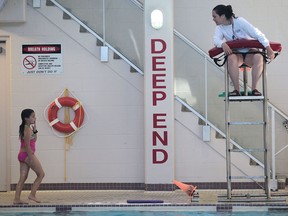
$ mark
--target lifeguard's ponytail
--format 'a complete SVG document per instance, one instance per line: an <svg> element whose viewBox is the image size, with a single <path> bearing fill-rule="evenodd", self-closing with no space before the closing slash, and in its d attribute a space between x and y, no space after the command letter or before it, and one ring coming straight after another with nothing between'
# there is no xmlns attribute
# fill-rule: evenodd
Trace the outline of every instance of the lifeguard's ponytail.
<svg viewBox="0 0 288 216"><path fill-rule="evenodd" d="M235 14L233 12L232 6L230 5L224 6L226 5L217 5L217 6L213 8L213 12L214 11L220 16L224 14L226 18L226 19L235 18Z"/></svg>

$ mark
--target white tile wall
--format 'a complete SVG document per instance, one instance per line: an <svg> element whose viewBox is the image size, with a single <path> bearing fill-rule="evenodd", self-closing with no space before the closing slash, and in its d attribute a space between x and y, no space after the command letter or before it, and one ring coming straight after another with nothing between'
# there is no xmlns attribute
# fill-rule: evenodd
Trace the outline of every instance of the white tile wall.
<svg viewBox="0 0 288 216"><path fill-rule="evenodd" d="M17 183L19 176L19 168L17 156L19 146L18 135L18 129L20 122L20 113L23 108L30 107L36 111L39 134L37 146L37 153L46 173L44 182L51 183L64 183L64 139L55 136L45 119L44 112L47 105L57 97L66 87L81 100L88 114L85 126L73 136L73 144L66 153L67 182L144 182L144 141L143 78L140 74L130 74L128 65L120 60L113 60L111 52L109 63L99 63L99 50L96 46L96 40L88 34L78 34L79 26L71 21L61 21L62 14L57 9L53 8L48 11L42 11L43 15L28 6L27 11L27 22L16 26L3 26L0 30L0 35L9 35L11 42L11 131L10 135L11 153L11 183ZM193 133L181 124L176 123L175 130L176 177L182 181L226 181L225 160L216 150L222 148L215 145L214 149L200 140L202 131L196 124ZM271 25L271 17L263 16L263 11L269 11L272 2L259 0L254 1L242 0L246 3L234 3L233 7L237 15L244 15L256 25L260 27L272 40L282 42L284 50L280 57L270 64L274 72L269 73L269 94L271 98L271 102L275 102L282 110L288 113L288 102L286 98L287 87L286 83L288 63L285 59L287 55L287 39L288 31L286 27L287 5L286 1L277 0L273 1L273 11L283 11L277 14L278 26ZM180 31L203 49L208 51L212 46L212 36L215 27L211 16L211 10L220 1L177 0L175 7L175 22ZM21 45L28 43L61 43L63 50L63 74L50 76L25 76L20 72L21 60ZM35 176L31 174L27 182L31 182ZM54 19L55 25L46 19L49 14L49 19ZM67 28L70 33L64 32L63 28ZM84 42L77 44L76 39Z"/></svg>

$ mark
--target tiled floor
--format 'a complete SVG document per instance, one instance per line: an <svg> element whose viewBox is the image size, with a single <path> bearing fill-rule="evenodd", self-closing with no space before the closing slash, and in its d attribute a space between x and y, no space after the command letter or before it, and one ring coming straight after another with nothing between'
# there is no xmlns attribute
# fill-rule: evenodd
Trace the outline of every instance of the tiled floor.
<svg viewBox="0 0 288 216"><path fill-rule="evenodd" d="M106 190L101 191L97 190L98 191L38 191L37 194L38 199L42 201L41 205L50 204L48 205L70 204L68 205L99 204L120 204L127 203L127 200L162 200L166 203L189 203L188 197L184 193L180 191L170 192L155 192L133 191L123 191L119 190L111 191ZM0 193L0 203L3 205L9 205L13 203L14 191L10 192ZM27 198L29 194L29 191L24 191L21 196L22 200L30 203L35 205L35 202L29 201Z"/></svg>
<svg viewBox="0 0 288 216"><path fill-rule="evenodd" d="M82 190L74 191L69 190L65 191L37 191L37 197L43 202L39 204L32 201L28 200L29 191L23 191L21 195L21 199L34 205L75 205L98 204L120 204L127 203L127 200L161 200L165 203L176 204L191 204L189 197L185 193L180 190L170 192L156 191L155 192L123 190ZM206 192L210 193L212 195L217 195L218 199L218 203L237 202L249 203L252 202L275 202L286 203L286 199L288 198L288 190L281 190L276 192L272 192L272 199L267 200L262 190L245 190L233 191L233 195L230 201L226 199L226 190L197 190L192 202L192 203L201 203L201 193ZM13 190L9 192L0 192L0 205L12 205L15 193ZM215 203L214 199L213 203Z"/></svg>
<svg viewBox="0 0 288 216"><path fill-rule="evenodd" d="M115 191L107 190L83 191L38 191L37 196L43 203L36 203L28 200L29 191L22 191L21 199L30 203L27 205L13 205L14 191L8 192L0 192L0 213L7 210L16 208L21 209L45 208L51 207L59 211L63 211L60 209L69 210L76 207L99 207L108 206L112 208L121 206L128 207L135 204L128 203L127 200L151 201L163 201L163 203L139 203L136 205L147 206L161 206L165 208L173 206L191 207L212 207L217 211L230 211L234 208L237 208L245 206L252 207L281 208L288 212L288 202L287 204L288 190L283 190L272 193L272 198L267 200L262 191L256 190L246 190L233 191L233 196L231 200L227 200L226 194L226 190L198 190L191 203L191 201L186 194L179 190L170 192L156 192L116 190ZM201 198L201 194L206 194L217 197L217 199L206 200Z"/></svg>

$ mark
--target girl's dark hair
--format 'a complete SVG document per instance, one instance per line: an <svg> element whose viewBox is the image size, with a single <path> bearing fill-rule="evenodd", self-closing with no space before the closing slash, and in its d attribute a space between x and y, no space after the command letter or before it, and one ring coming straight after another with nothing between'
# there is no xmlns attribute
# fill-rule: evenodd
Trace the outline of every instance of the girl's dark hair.
<svg viewBox="0 0 288 216"><path fill-rule="evenodd" d="M34 114L34 110L30 109L24 109L23 111L22 109L21 116L22 122L20 126L19 127L19 137L22 138L24 137L24 132L25 122L26 124L25 118L29 118L30 117L33 112Z"/></svg>
<svg viewBox="0 0 288 216"><path fill-rule="evenodd" d="M220 16L224 14L226 18L226 19L230 19L231 17L235 18L235 14L233 12L232 6L230 5L224 6L226 5L216 5L218 6L214 7L213 11L214 11Z"/></svg>

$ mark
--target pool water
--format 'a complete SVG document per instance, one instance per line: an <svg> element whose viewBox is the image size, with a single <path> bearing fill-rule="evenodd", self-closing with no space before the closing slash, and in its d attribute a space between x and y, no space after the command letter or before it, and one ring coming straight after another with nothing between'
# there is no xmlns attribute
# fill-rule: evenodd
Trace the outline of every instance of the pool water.
<svg viewBox="0 0 288 216"><path fill-rule="evenodd" d="M219 212L202 212L204 211L199 212L193 211L187 212L179 211L181 212L173 211L137 211L115 212L112 211L108 212L94 212L91 214L77 214L76 212L74 216L78 215L89 216L197 216L227 216L283 216L287 216L288 212L277 212L279 213L273 212L235 212L231 213Z"/></svg>
<svg viewBox="0 0 288 216"><path fill-rule="evenodd" d="M75 211L71 212L61 212L57 213L57 212L53 213L37 212L5 212L1 213L0 211L0 216L4 215L7 216L40 216L38 215L45 216L197 216L252 216L286 216L288 215L288 211L279 211L265 212L261 211L257 212L253 212L249 211L245 212L204 212L190 211L188 212L182 211L176 212L178 211L106 211L84 212L80 212Z"/></svg>

